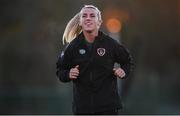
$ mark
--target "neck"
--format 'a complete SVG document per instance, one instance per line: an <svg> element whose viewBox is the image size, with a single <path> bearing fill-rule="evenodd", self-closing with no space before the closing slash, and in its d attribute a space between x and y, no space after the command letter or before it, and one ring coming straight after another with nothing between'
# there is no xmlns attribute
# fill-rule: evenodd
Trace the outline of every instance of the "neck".
<svg viewBox="0 0 180 116"><path fill-rule="evenodd" d="M98 37L98 31L92 32L94 31L90 32L92 31L87 32L89 31L83 31L83 33L85 37L85 38L89 43L93 43L96 37L97 35Z"/></svg>

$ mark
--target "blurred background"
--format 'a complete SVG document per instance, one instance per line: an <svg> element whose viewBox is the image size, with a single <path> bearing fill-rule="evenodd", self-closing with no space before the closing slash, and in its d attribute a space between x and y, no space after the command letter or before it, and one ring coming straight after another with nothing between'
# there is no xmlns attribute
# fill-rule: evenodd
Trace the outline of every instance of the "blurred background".
<svg viewBox="0 0 180 116"><path fill-rule="evenodd" d="M65 27L69 20L81 9L84 4L92 4L98 7L102 12L104 22L101 29L125 45L130 51L134 59L135 67L133 72L127 80L121 80L119 89L124 105L123 114L180 114L180 40L180 0L0 0L0 114L72 114L71 106L72 100L72 83L63 83L59 81L55 74L56 70L56 64L59 53L63 50L62 37Z"/></svg>

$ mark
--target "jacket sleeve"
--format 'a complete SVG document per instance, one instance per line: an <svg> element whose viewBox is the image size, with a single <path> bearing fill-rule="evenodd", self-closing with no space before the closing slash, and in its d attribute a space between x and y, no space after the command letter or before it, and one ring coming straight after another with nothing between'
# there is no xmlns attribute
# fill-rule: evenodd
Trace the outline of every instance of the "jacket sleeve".
<svg viewBox="0 0 180 116"><path fill-rule="evenodd" d="M121 68L125 71L126 75L125 78L128 77L128 76L132 70L134 66L133 60L131 55L128 50L128 49L121 45L117 43L118 44L115 44L114 48L115 48L114 52L115 50L115 56L114 54L115 58L114 57L115 61L115 62L119 63Z"/></svg>
<svg viewBox="0 0 180 116"><path fill-rule="evenodd" d="M70 65L71 63L69 59L69 54L68 56L67 51L64 52L66 53L62 52L61 55L58 56L58 60L56 64L56 74L60 81L65 82L70 82L71 80L69 77Z"/></svg>

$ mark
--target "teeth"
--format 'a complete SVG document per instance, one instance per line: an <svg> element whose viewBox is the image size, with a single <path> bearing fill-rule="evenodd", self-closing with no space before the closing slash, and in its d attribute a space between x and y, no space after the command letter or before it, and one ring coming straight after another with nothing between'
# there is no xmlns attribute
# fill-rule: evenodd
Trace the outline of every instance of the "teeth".
<svg viewBox="0 0 180 116"><path fill-rule="evenodd" d="M92 23L87 23L85 24L90 25Z"/></svg>

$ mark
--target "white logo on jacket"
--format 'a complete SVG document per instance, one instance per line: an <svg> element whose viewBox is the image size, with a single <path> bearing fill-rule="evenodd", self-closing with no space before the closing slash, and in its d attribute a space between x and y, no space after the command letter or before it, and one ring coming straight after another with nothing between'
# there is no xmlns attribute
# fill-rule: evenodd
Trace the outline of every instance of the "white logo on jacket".
<svg viewBox="0 0 180 116"><path fill-rule="evenodd" d="M85 49L80 49L79 51L80 55L81 53L82 55L86 53Z"/></svg>
<svg viewBox="0 0 180 116"><path fill-rule="evenodd" d="M105 48L99 48L98 47L97 52L99 56L103 56L104 55L106 51L105 52Z"/></svg>

